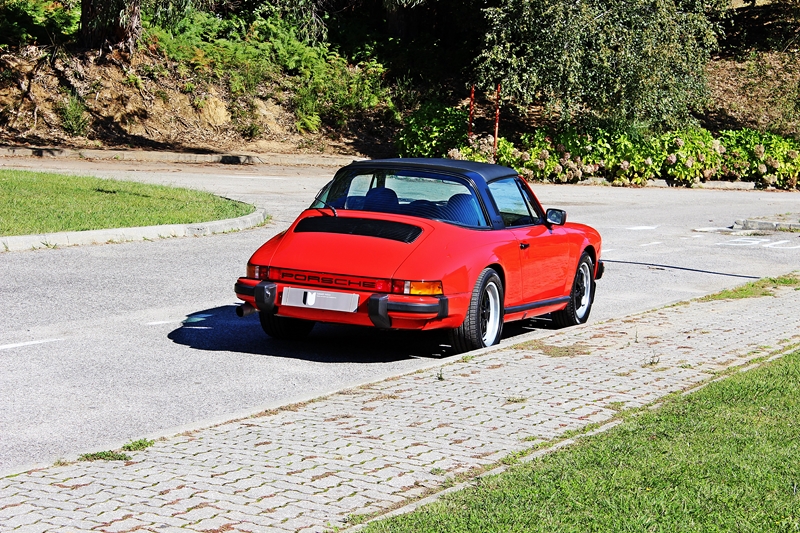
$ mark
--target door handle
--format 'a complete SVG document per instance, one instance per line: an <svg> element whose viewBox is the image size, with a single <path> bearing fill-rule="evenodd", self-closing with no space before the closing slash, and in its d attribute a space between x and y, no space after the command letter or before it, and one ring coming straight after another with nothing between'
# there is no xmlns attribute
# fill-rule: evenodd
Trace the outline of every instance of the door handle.
<svg viewBox="0 0 800 533"><path fill-rule="evenodd" d="M530 244L526 242L523 242L519 244L521 250L522 249L526 249L530 247Z"/></svg>

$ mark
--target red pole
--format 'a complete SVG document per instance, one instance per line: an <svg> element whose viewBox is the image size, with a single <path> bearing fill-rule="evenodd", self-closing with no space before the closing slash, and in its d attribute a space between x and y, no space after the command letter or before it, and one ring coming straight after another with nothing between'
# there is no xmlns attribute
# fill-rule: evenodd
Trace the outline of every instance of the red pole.
<svg viewBox="0 0 800 533"><path fill-rule="evenodd" d="M501 85L502 84L498 83L496 97L496 105L495 122L494 139L493 152L493 156L496 157L497 148L498 142L499 124L500 110L500 105Z"/></svg>
<svg viewBox="0 0 800 533"><path fill-rule="evenodd" d="M471 138L472 134L473 118L474 114L474 110L475 88L473 84L471 87L470 105L469 110L468 137Z"/></svg>

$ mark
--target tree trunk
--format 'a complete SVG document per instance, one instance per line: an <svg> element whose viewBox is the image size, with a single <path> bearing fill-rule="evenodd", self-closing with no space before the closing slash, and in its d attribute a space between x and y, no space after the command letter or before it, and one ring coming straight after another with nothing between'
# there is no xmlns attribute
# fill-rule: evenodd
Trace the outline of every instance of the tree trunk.
<svg viewBox="0 0 800 533"><path fill-rule="evenodd" d="M85 47L98 48L104 47L121 48L132 54L136 43L141 34L141 19L140 14L141 0L81 0L81 33Z"/></svg>

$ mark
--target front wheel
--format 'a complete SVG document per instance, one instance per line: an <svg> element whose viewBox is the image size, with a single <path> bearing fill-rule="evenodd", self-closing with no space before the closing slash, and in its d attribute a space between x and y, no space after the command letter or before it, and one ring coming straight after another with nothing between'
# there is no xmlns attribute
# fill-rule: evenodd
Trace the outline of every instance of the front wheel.
<svg viewBox="0 0 800 533"><path fill-rule="evenodd" d="M261 325L264 332L272 338L284 340L298 340L304 338L310 333L316 322L288 317L282 317L268 312L260 311L259 316Z"/></svg>
<svg viewBox="0 0 800 533"><path fill-rule="evenodd" d="M592 305L595 291L594 269L594 265L590 256L584 252L580 259L571 290L569 302L565 309L553 313L553 320L558 327L567 327L582 324L588 320Z"/></svg>
<svg viewBox="0 0 800 533"><path fill-rule="evenodd" d="M494 345L500 341L503 325L503 306L504 296L502 283L496 271L488 267L482 271L473 290L467 315L461 326L450 331L450 342L455 352L459 353Z"/></svg>

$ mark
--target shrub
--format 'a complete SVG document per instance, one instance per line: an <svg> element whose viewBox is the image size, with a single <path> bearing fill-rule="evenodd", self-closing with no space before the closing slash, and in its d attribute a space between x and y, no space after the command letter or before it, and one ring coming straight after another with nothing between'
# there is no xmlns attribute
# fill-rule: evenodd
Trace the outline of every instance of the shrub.
<svg viewBox="0 0 800 533"><path fill-rule="evenodd" d="M56 106L56 110L61 119L61 125L65 132L72 136L84 136L88 129L89 123L89 119L84 102L76 94L70 94L65 101L60 102Z"/></svg>
<svg viewBox="0 0 800 533"><path fill-rule="evenodd" d="M800 146L797 142L774 134L748 129L728 130L721 133L720 140L725 149L721 167L723 173L735 179L760 182L761 186L773 186L785 189L795 188L798 184L798 176L800 172L800 160L798 156Z"/></svg>
<svg viewBox="0 0 800 533"><path fill-rule="evenodd" d="M251 97L267 84L280 84L290 92L298 129L315 131L325 122L334 126L342 126L349 115L385 104L392 106L387 91L383 86L384 67L373 60L352 65L343 57L331 51L326 44L309 44L298 37L295 28L279 18L263 18L254 14L247 20L237 16L222 18L200 12L193 12L177 23L172 32L156 26L147 29L146 40L151 50L159 51L169 58L180 63L178 70L186 75L206 79L215 78L227 81L230 94L234 97Z"/></svg>
<svg viewBox="0 0 800 533"><path fill-rule="evenodd" d="M423 105L406 118L404 126L396 138L395 143L401 157L442 157L452 149L465 146L467 141L467 128L468 116L467 112L461 109L446 106L439 103L429 103Z"/></svg>
<svg viewBox="0 0 800 533"><path fill-rule="evenodd" d="M505 138L499 138L495 156L492 137L474 138L447 153L450 158L502 164L513 168L530 181L574 183L593 176L601 177L615 185L645 186L650 179L666 178L677 184L691 187L698 183L714 179L737 179L756 182L760 187L771 186L784 189L797 188L800 174L800 143L774 134L745 129L724 131L718 140L706 129L694 128L665 133L658 137L635 131L611 131L596 127L587 133L570 128L551 135L541 128L522 136L520 150Z"/></svg>
<svg viewBox="0 0 800 533"><path fill-rule="evenodd" d="M33 43L44 44L60 44L70 39L77 33L80 14L79 4L72 2L54 2L47 0L0 0L0 43L12 45L24 45Z"/></svg>
<svg viewBox="0 0 800 533"><path fill-rule="evenodd" d="M725 150L719 140L715 140L709 131L701 128L694 128L668 133L663 136L664 149L667 154L662 167L663 175L681 184L691 186L702 181L706 181L716 177L720 171L722 163L722 152Z"/></svg>

